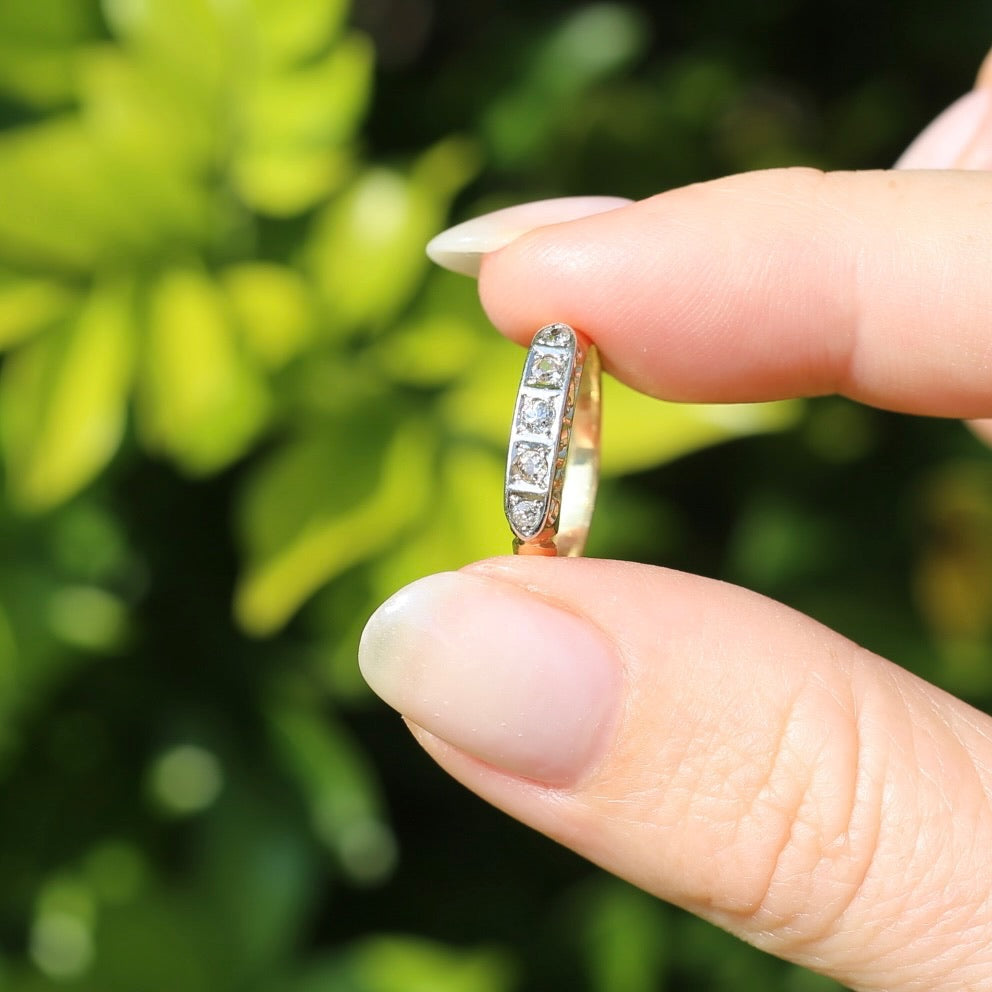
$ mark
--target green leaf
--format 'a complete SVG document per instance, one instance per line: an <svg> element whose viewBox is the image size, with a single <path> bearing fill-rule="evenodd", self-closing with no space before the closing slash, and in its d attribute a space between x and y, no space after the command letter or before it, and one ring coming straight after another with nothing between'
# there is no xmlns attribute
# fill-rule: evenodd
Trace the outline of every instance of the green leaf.
<svg viewBox="0 0 992 992"><path fill-rule="evenodd" d="M506 955L495 951L454 949L422 938L399 936L368 937L346 953L313 966L296 982L290 986L290 992L508 992L515 987L514 970Z"/></svg>
<svg viewBox="0 0 992 992"><path fill-rule="evenodd" d="M259 212L289 216L312 206L343 181L351 159L342 149L350 141L366 109L371 92L373 49L367 38L354 32L338 44L318 63L256 80L242 110L240 146L233 163L234 180L243 199Z"/></svg>
<svg viewBox="0 0 992 992"><path fill-rule="evenodd" d="M377 561L374 567L374 587L380 600L410 582L429 573L455 569L479 559L510 552L511 535L503 511L502 498L505 468L504 457L488 449L466 444L453 444L445 453L436 494L431 503L431 511L422 528L390 554Z"/></svg>
<svg viewBox="0 0 992 992"><path fill-rule="evenodd" d="M240 5L220 5L207 0L102 0L105 15L112 30L132 51L164 73L167 80L183 98L207 108L223 97L231 79L237 77L237 67Z"/></svg>
<svg viewBox="0 0 992 992"><path fill-rule="evenodd" d="M259 80L244 111L243 126L247 127L249 144L263 147L295 146L310 147L339 144L351 139L367 105L371 90L374 50L365 35L352 33L340 42L319 62Z"/></svg>
<svg viewBox="0 0 992 992"><path fill-rule="evenodd" d="M22 342L67 314L77 295L61 283L51 279L37 278L0 277L0 349L5 349Z"/></svg>
<svg viewBox="0 0 992 992"><path fill-rule="evenodd" d="M650 992L663 987L668 954L665 910L655 898L614 879L597 877L585 895L586 900L579 937L591 988L597 992Z"/></svg>
<svg viewBox="0 0 992 992"><path fill-rule="evenodd" d="M349 150L334 148L275 147L246 150L238 155L231 164L233 182L243 202L259 213L275 217L291 217L320 202L347 180L354 163Z"/></svg>
<svg viewBox="0 0 992 992"><path fill-rule="evenodd" d="M584 93L601 80L617 73L633 62L643 49L648 35L642 16L636 9L612 3L583 5L568 16L544 42L536 47L520 77L520 83L503 97L490 105L483 116L482 127L497 158L504 164L520 165L538 158L546 145L554 139L556 125L570 105L578 105Z"/></svg>
<svg viewBox="0 0 992 992"><path fill-rule="evenodd" d="M379 794L372 767L343 727L326 714L319 714L301 706L285 705L270 708L269 719L275 748L303 793L309 808L312 827L321 841L333 851L341 867L354 881L365 884L382 881L395 864L395 841L383 819Z"/></svg>
<svg viewBox="0 0 992 992"><path fill-rule="evenodd" d="M269 369L279 369L311 343L314 330L313 301L308 287L298 272L288 267L266 262L249 262L227 268L220 274L220 281L234 315L237 329L250 353L260 364Z"/></svg>
<svg viewBox="0 0 992 992"><path fill-rule="evenodd" d="M65 103L71 98L74 87L74 61L79 43L96 35L100 28L95 5L84 2L67 3L63 0L5 0L0 5L0 89L18 100L37 107L48 107Z"/></svg>
<svg viewBox="0 0 992 992"><path fill-rule="evenodd" d="M196 474L215 471L243 454L267 422L270 401L263 378L239 347L232 319L220 288L199 269L183 268L165 272L151 291L148 325L139 381L138 407L140 432L147 446L171 456L183 469Z"/></svg>
<svg viewBox="0 0 992 992"><path fill-rule="evenodd" d="M76 493L104 467L117 449L123 430L127 397L131 382L133 353L132 294L126 284L110 283L95 288L74 321L25 345L8 358L0 383L0 441L8 470L8 484L13 500L27 510L46 510Z"/></svg>
<svg viewBox="0 0 992 992"><path fill-rule="evenodd" d="M20 701L23 688L21 684L19 652L13 629L4 606L0 603L0 769L2 769L6 753L13 743L14 739L12 715Z"/></svg>
<svg viewBox="0 0 992 992"><path fill-rule="evenodd" d="M466 373L441 400L440 409L445 422L454 433L480 438L504 449L508 440L515 399L526 355L525 350L494 333L481 349Z"/></svg>
<svg viewBox="0 0 992 992"><path fill-rule="evenodd" d="M477 168L478 158L473 146L461 141L449 141L430 149L415 165L410 176L385 168L369 169L319 216L308 246L307 257L316 282L323 290L328 310L338 330L349 331L366 325L378 326L392 318L408 302L428 263L422 248L443 224L449 199Z"/></svg>
<svg viewBox="0 0 992 992"><path fill-rule="evenodd" d="M349 330L367 324L379 323L393 316L408 299L426 267L423 246L442 221L440 205L429 192L416 186L400 173L382 167L369 170L348 190L325 210L319 219L311 242L309 255L316 282L323 291L327 305L336 325Z"/></svg>
<svg viewBox="0 0 992 992"><path fill-rule="evenodd" d="M358 410L352 419L313 436L286 445L257 469L245 488L240 514L240 525L246 565L236 590L234 609L240 624L252 634L268 634L279 628L316 589L351 566L387 548L421 511L428 490L431 443L423 427L415 422L395 429L381 418Z"/></svg>
<svg viewBox="0 0 992 992"><path fill-rule="evenodd" d="M512 973L505 956L489 951L456 951L422 939L398 937L373 937L359 945L352 954L352 966L359 979L360 988L373 992L504 992L512 985Z"/></svg>
<svg viewBox="0 0 992 992"><path fill-rule="evenodd" d="M350 5L347 0L250 0L251 21L254 28L255 50L262 65L279 67L291 65L312 59L332 41L346 21Z"/></svg>
<svg viewBox="0 0 992 992"><path fill-rule="evenodd" d="M785 429L797 421L803 408L801 400L750 404L682 404L660 401L637 392L605 375L603 386L602 470L605 475L617 475L646 469L732 438Z"/></svg>
<svg viewBox="0 0 992 992"><path fill-rule="evenodd" d="M259 974L268 974L292 957L302 928L306 927L321 878L319 859L291 805L275 800L254 775L233 781L205 823L201 866L195 877L199 891L191 894L200 907L201 956L214 972L213 989L254 988Z"/></svg>
<svg viewBox="0 0 992 992"><path fill-rule="evenodd" d="M0 134L0 188L4 193L3 209L0 213L0 251L24 266L89 273L100 266L132 264L137 256L157 255L168 243L196 242L205 236L207 211L202 194L160 168L146 151L130 159L100 141L80 120L69 117Z"/></svg>
<svg viewBox="0 0 992 992"><path fill-rule="evenodd" d="M92 140L130 162L139 172L138 190L145 193L154 210L156 199L161 201L170 183L191 186L200 182L199 175L214 164L217 155L218 133L210 113L172 86L160 68L111 43L87 48L77 59L80 95L85 111L85 125ZM161 208L175 209L170 197L157 205Z"/></svg>

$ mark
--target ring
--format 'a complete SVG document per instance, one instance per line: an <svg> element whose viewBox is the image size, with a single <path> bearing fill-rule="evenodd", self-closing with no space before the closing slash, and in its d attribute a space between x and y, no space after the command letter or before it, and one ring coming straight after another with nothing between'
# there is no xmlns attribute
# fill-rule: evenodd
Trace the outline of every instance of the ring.
<svg viewBox="0 0 992 992"><path fill-rule="evenodd" d="M509 439L504 492L504 508L513 536L514 554L577 556L583 552L591 521L598 482L601 395L600 362L597 350L585 336L563 323L553 323L539 329L534 337L524 365Z"/></svg>

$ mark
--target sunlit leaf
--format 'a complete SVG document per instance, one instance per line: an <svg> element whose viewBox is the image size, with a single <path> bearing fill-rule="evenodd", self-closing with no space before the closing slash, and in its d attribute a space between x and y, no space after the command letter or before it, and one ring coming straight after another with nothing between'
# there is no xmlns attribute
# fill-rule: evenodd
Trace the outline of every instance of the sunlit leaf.
<svg viewBox="0 0 992 992"><path fill-rule="evenodd" d="M354 33L339 43L318 63L257 80L242 111L241 133L238 153L233 163L233 173L242 197L255 208L265 213L291 214L312 206L345 179L349 158L341 147L351 138L365 111L370 93L373 51L365 37Z"/></svg>
<svg viewBox="0 0 992 992"><path fill-rule="evenodd" d="M220 5L207 0L101 0L105 15L113 31L142 57L166 72L171 82L185 98L206 105L219 98L232 75L237 48L238 5Z"/></svg>
<svg viewBox="0 0 992 992"><path fill-rule="evenodd" d="M246 487L240 514L242 540L247 564L236 591L235 612L241 624L251 633L264 634L274 631L320 586L353 565L378 552L395 540L422 508L429 484L430 442L422 426L413 423L394 430L380 418L358 412L354 418L324 432L286 445L258 468Z"/></svg>
<svg viewBox="0 0 992 992"><path fill-rule="evenodd" d="M606 376L603 391L602 468L603 474L621 474L645 469L728 439L784 429L794 424L802 411L802 401L785 401L770 403L716 405L667 403L645 396Z"/></svg>
<svg viewBox="0 0 992 992"><path fill-rule="evenodd" d="M16 99L38 107L45 107L64 103L72 96L74 85L74 61L79 43L99 33L99 23L94 6L86 2L67 3L62 0L5 0L0 5L0 89Z"/></svg>
<svg viewBox="0 0 992 992"><path fill-rule="evenodd" d="M427 265L422 246L442 226L448 202L458 185L469 178L477 166L477 152L466 143L446 142L428 151L414 168L412 178L385 168L369 169L319 216L308 249L308 258L316 281L325 294L327 308L338 327L346 331L365 325L376 325L390 318L407 302Z"/></svg>
<svg viewBox="0 0 992 992"><path fill-rule="evenodd" d="M480 438L500 447L505 447L508 439L514 404L526 353L524 349L494 334L480 351L462 379L444 396L440 408L445 421L452 432Z"/></svg>
<svg viewBox="0 0 992 992"><path fill-rule="evenodd" d="M67 269L87 272L100 265L128 263L158 252L169 242L196 242L203 234L207 209L200 194L147 164L124 158L100 143L80 121L71 117L0 134L0 187L3 191L3 208L0 212L0 249L17 262L59 271Z"/></svg>
<svg viewBox="0 0 992 992"><path fill-rule="evenodd" d="M259 213L280 217L292 216L318 203L347 179L353 166L350 150L335 148L269 147L243 150L231 164L232 177L241 199Z"/></svg>
<svg viewBox="0 0 992 992"><path fill-rule="evenodd" d="M453 949L435 942L413 937L390 936L368 938L344 954L313 967L299 980L290 986L290 992L418 992L508 992L515 987L514 968L506 955L494 951Z"/></svg>
<svg viewBox="0 0 992 992"><path fill-rule="evenodd" d="M401 325L377 348L377 355L383 368L393 381L428 387L446 384L457 378L467 370L480 351L481 340L473 324L460 313L440 311Z"/></svg>
<svg viewBox="0 0 992 992"><path fill-rule="evenodd" d="M407 300L427 264L422 252L422 245L440 225L442 217L440 206L428 193L414 186L398 172L379 168L367 172L321 216L310 246L314 274L337 324L347 329L388 318Z"/></svg>
<svg viewBox="0 0 992 992"><path fill-rule="evenodd" d="M14 499L27 510L47 509L74 494L100 471L116 451L124 426L126 402L131 383L133 356L132 297L128 287L112 283L96 287L76 318L63 327L29 342L8 358L0 383L0 441L8 470L8 485Z"/></svg>
<svg viewBox="0 0 992 992"><path fill-rule="evenodd" d="M320 840L333 851L340 865L352 879L361 883L379 882L394 867L396 853L394 840L382 817L381 802L372 768L345 729L326 714L318 714L298 705L283 705L270 709L269 716L276 750L306 797L312 826Z"/></svg>
<svg viewBox="0 0 992 992"><path fill-rule="evenodd" d="M112 44L89 47L78 59L76 69L86 125L93 139L139 167L142 179L150 188L144 191L154 203L165 209L173 196L163 199L162 187L175 182L194 184L217 157L220 138L213 118L195 103L186 100L159 68Z"/></svg>
<svg viewBox="0 0 992 992"><path fill-rule="evenodd" d="M0 134L0 187L4 192L4 208L0 213L0 247L15 259L56 267L91 268L121 240L117 223L123 204L108 179L87 135L77 121L67 120Z"/></svg>
<svg viewBox="0 0 992 992"><path fill-rule="evenodd" d="M57 319L65 315L76 298L75 294L63 284L52 279L7 277L0 276L0 349L5 349L17 344L53 323Z"/></svg>
<svg viewBox="0 0 992 992"><path fill-rule="evenodd" d="M251 353L261 364L270 369L279 368L305 348L312 338L314 326L313 305L309 289L298 272L285 266L261 262L251 262L229 267L221 273L220 280L234 314L237 328Z"/></svg>
<svg viewBox="0 0 992 992"><path fill-rule="evenodd" d="M308 60L321 51L331 42L346 20L350 4L345 0L249 0L258 53L263 65L285 66Z"/></svg>
<svg viewBox="0 0 992 992"><path fill-rule="evenodd" d="M239 346L231 317L221 290L201 270L175 269L163 275L151 292L147 333L141 365L139 404L139 427L147 445L174 458L186 470L198 473L216 470L242 454L266 422L270 402L264 381Z"/></svg>
<svg viewBox="0 0 992 992"><path fill-rule="evenodd" d="M391 381L430 388L449 384L468 372L472 364L482 356L487 345L497 336L479 307L476 284L472 281L435 267L429 274L412 308L377 341L373 352L381 368Z"/></svg>
<svg viewBox="0 0 992 992"><path fill-rule="evenodd" d="M381 600L408 583L429 573L459 568L472 561L511 552L511 536L503 511L502 495L504 482L505 462L501 456L487 449L468 445L454 445L448 451L441 466L438 490L422 528L407 541L376 563L374 570L374 587Z"/></svg>
<svg viewBox="0 0 992 992"><path fill-rule="evenodd" d="M282 74L260 79L244 113L243 125L248 128L249 142L261 146L293 146L312 147L343 142L351 138L364 112L370 94L373 50L367 38L356 33L342 40L319 62Z"/></svg>

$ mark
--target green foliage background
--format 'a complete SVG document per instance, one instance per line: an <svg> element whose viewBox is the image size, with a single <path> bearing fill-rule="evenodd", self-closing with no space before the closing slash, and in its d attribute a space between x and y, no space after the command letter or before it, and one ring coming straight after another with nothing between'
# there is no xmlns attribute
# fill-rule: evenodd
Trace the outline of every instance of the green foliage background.
<svg viewBox="0 0 992 992"><path fill-rule="evenodd" d="M373 606L407 580L507 548L500 507L502 445L521 353L487 328L469 280L428 269L422 245L450 221L524 199L598 191L636 197L726 172L796 163L835 167L885 166L928 118L966 87L992 35L988 4L887 3L595 4L430 0L3 0L0 9L0 432L4 493L0 507L0 989L306 992L507 992L511 990L828 989L832 984L776 962L594 870L465 795L418 752L393 714L372 699L355 671L356 637ZM749 585L802 609L984 706L992 702L992 459L959 425L899 418L832 399L741 408L684 407L648 402L610 382L606 398L605 480L591 553L665 563Z"/></svg>

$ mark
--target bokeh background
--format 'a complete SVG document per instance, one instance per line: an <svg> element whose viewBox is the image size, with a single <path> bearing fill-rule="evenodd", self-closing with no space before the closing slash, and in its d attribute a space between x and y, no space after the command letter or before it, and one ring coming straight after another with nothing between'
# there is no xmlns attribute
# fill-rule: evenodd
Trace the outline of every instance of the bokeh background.
<svg viewBox="0 0 992 992"><path fill-rule="evenodd" d="M3 0L0 4L0 814L0 989L105 992L640 992L683 989L829 990L834 984L777 962L607 876L486 807L438 772L357 676L357 635L374 606L408 579L507 549L500 500L504 435L522 353L488 328L468 279L428 269L422 244L449 222L527 198L597 192L637 196L730 172L797 163L842 168L885 166L937 110L967 88L992 36L990 4L871 0L595 4L502 0ZM894 416L831 398L733 409L648 403L611 383L606 398L605 475L591 553L663 563L748 585L801 609L981 705L992 704L992 456L958 424Z"/></svg>

